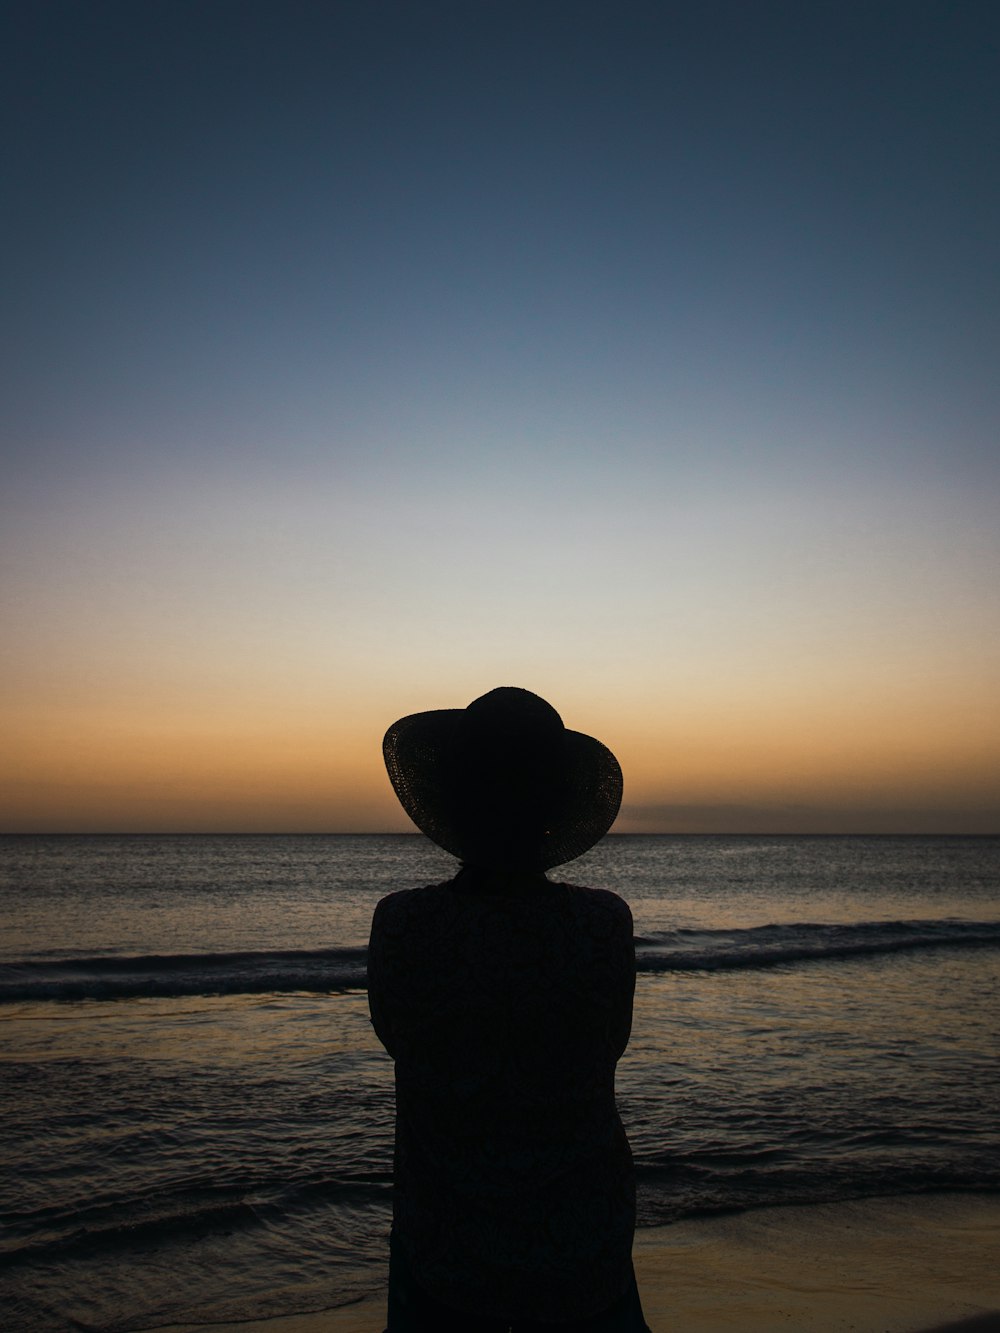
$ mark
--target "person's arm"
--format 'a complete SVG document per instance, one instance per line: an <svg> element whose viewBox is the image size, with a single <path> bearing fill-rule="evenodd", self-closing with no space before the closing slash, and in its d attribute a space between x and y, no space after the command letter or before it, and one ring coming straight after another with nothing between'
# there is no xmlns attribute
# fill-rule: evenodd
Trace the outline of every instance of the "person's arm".
<svg viewBox="0 0 1000 1333"><path fill-rule="evenodd" d="M616 1060L624 1053L630 1037L636 976L634 929L630 908L620 899L621 909L614 938L615 1003L612 1021L611 1038Z"/></svg>
<svg viewBox="0 0 1000 1333"><path fill-rule="evenodd" d="M373 917L368 952L368 997L371 1020L376 1034L390 1056L395 1056L395 1042L390 1019L388 993L388 974L385 943L384 921L387 901L383 899L376 907Z"/></svg>

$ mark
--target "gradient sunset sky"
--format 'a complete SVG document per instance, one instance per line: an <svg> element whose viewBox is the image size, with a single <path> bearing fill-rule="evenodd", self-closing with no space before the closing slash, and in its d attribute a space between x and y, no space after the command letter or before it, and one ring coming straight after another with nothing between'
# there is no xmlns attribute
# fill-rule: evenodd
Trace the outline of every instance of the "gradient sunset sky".
<svg viewBox="0 0 1000 1333"><path fill-rule="evenodd" d="M425 708L460 706L499 683L527 686L618 753L627 783L619 831L1000 832L1000 5L952 0L647 3L532 0L33 3L4 6L3 409L1 828L8 831L354 831L408 828L381 765L380 738L393 718Z"/></svg>

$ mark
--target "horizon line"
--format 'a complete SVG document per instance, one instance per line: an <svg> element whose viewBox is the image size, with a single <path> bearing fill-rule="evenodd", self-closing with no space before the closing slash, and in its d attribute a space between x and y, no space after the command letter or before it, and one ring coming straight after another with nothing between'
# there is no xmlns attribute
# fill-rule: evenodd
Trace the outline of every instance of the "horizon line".
<svg viewBox="0 0 1000 1333"><path fill-rule="evenodd" d="M189 830L183 829L161 830L78 830L70 829L48 830L29 829L25 830L0 830L0 837L402 837L425 838L433 847L438 845L419 830L360 830L340 831L307 829L295 830ZM733 830L681 830L611 831L604 835L595 846L607 838L658 837L696 837L707 838L740 837L748 838L781 837L813 837L817 838L862 837L911 838L915 837L1000 838L1000 830L979 832L936 830L915 831L869 830L850 830L836 831L774 829L749 831Z"/></svg>

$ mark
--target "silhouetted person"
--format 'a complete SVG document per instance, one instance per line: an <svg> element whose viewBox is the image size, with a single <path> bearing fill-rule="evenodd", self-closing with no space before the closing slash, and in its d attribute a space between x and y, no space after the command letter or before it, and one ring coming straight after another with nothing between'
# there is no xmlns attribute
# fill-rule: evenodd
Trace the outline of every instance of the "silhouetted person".
<svg viewBox="0 0 1000 1333"><path fill-rule="evenodd" d="M631 1262L635 1206L632 1159L614 1101L615 1066L629 1039L635 972L632 920L627 904L611 892L551 882L544 871L584 853L607 832L621 804L622 774L612 752L591 737L567 730L551 705L525 690L503 687L462 708L411 715L390 726L383 745L389 776L405 810L424 833L463 862L458 875L446 883L394 893L377 904L369 950L369 1001L374 1028L395 1063L396 1099L394 1222L390 1245L388 1333L492 1333L548 1329L598 1333L641 1333L646 1330Z"/></svg>

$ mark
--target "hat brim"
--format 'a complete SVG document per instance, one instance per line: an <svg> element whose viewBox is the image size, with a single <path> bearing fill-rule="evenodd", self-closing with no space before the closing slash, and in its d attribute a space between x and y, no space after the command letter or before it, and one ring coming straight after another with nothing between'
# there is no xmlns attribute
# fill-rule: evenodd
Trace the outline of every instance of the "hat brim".
<svg viewBox="0 0 1000 1333"><path fill-rule="evenodd" d="M415 825L436 844L463 861L469 859L470 848L467 835L456 819L451 796L451 758L466 726L467 710L446 708L410 715L391 725L383 740L383 753L390 780L401 805ZM596 844L609 830L619 812L624 778L614 754L596 738L563 728L558 743L562 748L562 789L559 815L541 835L537 851L533 854L534 868L545 870L577 858Z"/></svg>

